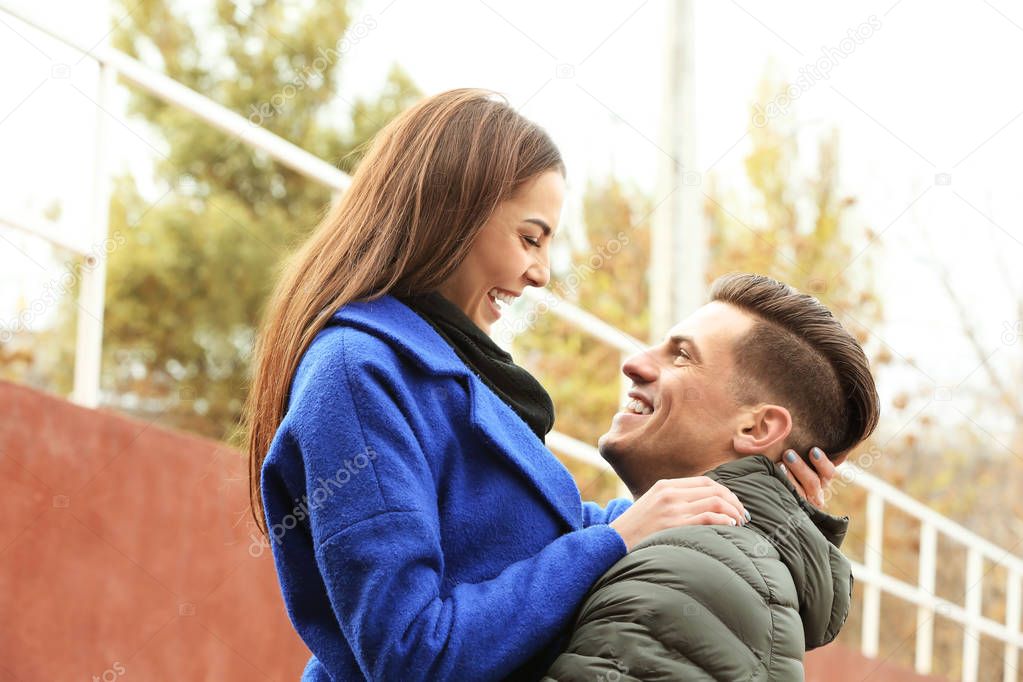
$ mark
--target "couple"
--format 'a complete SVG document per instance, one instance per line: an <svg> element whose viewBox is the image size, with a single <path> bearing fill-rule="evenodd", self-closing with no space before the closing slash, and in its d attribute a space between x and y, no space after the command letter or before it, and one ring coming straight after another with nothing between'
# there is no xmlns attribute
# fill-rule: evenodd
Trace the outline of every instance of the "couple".
<svg viewBox="0 0 1023 682"><path fill-rule="evenodd" d="M285 607L312 654L302 680L677 679L801 680L803 651L832 641L847 616L852 577L838 548L848 522L816 508L839 460L875 428L879 402L860 347L820 303L764 276L734 275L715 282L710 303L676 325L662 342L628 360L622 370L634 383L629 398L598 445L637 501L583 502L571 475L542 444L555 419L547 391L486 335L506 304L529 286L544 287L549 279L549 251L563 203L565 168L557 149L542 130L486 91L464 89L429 97L396 118L376 136L345 194L293 258L272 295L258 340L248 409L251 502L257 522L269 536Z"/></svg>

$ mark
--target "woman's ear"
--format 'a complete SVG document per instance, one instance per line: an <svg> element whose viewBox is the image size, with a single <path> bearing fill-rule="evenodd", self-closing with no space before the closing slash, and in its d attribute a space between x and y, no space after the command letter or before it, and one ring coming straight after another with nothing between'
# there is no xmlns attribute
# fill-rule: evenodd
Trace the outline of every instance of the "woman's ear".
<svg viewBox="0 0 1023 682"><path fill-rule="evenodd" d="M770 404L762 404L753 408L745 409L740 418L736 433L733 436L733 447L736 452L742 455L764 454L769 456L780 455L783 443L792 431L792 419L788 410L782 406Z"/></svg>

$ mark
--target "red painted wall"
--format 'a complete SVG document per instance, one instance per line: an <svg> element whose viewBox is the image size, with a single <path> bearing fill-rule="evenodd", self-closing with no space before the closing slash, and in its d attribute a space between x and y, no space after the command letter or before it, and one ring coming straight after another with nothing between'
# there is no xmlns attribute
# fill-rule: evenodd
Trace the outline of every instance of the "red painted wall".
<svg viewBox="0 0 1023 682"><path fill-rule="evenodd" d="M0 681L13 680L297 680L309 654L288 621L278 589L269 548L252 541L256 536L247 509L247 466L240 454L215 442L158 427L111 412L89 410L27 388L0 382L0 478L4 483L0 525Z"/></svg>
<svg viewBox="0 0 1023 682"><path fill-rule="evenodd" d="M309 654L288 621L278 589L269 548L260 541L248 513L247 466L242 454L213 441L165 429L106 410L89 410L31 389L0 381L0 480L4 481L0 527L0 682L47 680L250 680L297 681ZM808 655L807 682L911 680L916 678L833 645Z"/></svg>
<svg viewBox="0 0 1023 682"><path fill-rule="evenodd" d="M866 658L857 652L836 644L832 644L808 653L805 660L805 682L943 682L948 678L919 675L898 666L882 661Z"/></svg>

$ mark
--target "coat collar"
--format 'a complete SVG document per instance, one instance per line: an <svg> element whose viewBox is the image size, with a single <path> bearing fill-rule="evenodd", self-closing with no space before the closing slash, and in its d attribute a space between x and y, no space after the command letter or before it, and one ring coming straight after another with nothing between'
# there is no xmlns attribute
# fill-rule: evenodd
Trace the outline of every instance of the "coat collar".
<svg viewBox="0 0 1023 682"><path fill-rule="evenodd" d="M545 501L567 525L570 530L577 530L580 520L581 499L576 485L570 474L513 410L496 395L469 369L448 344L430 325L411 309L392 296L385 295L372 300L363 300L346 304L331 317L335 323L357 328L380 338L425 372L435 375L459 378L469 389L470 417L472 427L491 448L509 460L537 490Z"/></svg>
<svg viewBox="0 0 1023 682"><path fill-rule="evenodd" d="M722 483L742 498L753 486L767 493L774 503L764 506L763 512L774 517L771 522L778 523L784 520L784 514L795 507L803 512L822 537L837 548L841 546L848 530L849 516L834 516L815 507L800 496L783 472L769 459L763 455L754 456L743 457L721 465L706 473L707 476ZM775 480L768 483L763 477Z"/></svg>
<svg viewBox="0 0 1023 682"><path fill-rule="evenodd" d="M461 376L472 374L443 338L423 319L411 309L392 296L386 295L372 300L360 300L341 307L331 319L346 326L356 327L384 340L426 372L443 376Z"/></svg>
<svg viewBox="0 0 1023 682"><path fill-rule="evenodd" d="M752 516L750 526L763 536L765 542L773 546L788 569L796 585L807 650L826 644L834 638L848 615L853 579L849 562L838 549L847 533L849 517L834 516L816 508L801 498L787 478L771 460L761 454L738 459L719 466L705 474L734 492ZM758 545L757 552L766 550L766 545Z"/></svg>

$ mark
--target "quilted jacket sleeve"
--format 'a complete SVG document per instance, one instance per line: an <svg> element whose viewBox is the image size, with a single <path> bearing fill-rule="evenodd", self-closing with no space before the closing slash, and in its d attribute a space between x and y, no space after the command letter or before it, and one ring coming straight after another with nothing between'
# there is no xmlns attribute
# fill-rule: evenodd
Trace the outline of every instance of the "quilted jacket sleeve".
<svg viewBox="0 0 1023 682"><path fill-rule="evenodd" d="M570 643L547 673L549 681L674 679L681 680L802 680L803 633L793 581L772 547L756 540L759 536L745 529L720 526L694 526L657 533L620 560L596 583L581 607Z"/></svg>

